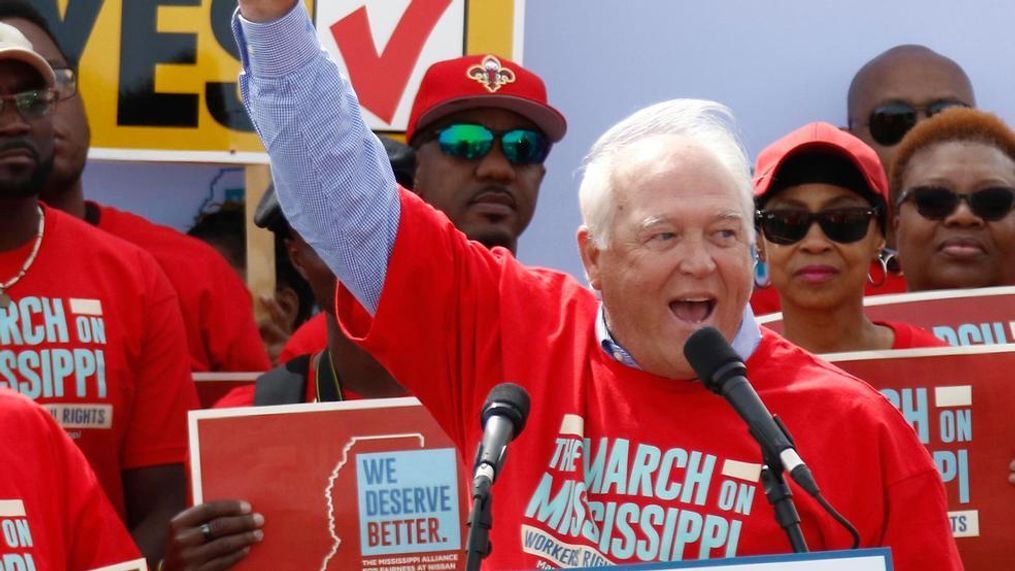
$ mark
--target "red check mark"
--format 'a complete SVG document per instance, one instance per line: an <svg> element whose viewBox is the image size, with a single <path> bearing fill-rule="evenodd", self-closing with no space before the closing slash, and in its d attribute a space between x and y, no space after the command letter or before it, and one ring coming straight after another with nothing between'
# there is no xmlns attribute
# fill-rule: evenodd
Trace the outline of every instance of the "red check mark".
<svg viewBox="0 0 1015 571"><path fill-rule="evenodd" d="M443 14L451 4L453 0L412 0L399 20L391 37L381 54L377 54L368 21L366 7L361 7L329 27L349 72L350 80L362 106L370 111L387 123L391 123L398 105L406 88L409 78L427 40Z"/></svg>

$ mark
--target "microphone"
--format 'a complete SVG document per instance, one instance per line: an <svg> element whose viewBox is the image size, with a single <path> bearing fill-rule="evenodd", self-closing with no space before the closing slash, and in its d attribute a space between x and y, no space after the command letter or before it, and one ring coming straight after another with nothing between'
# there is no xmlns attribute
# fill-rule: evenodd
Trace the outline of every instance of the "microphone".
<svg viewBox="0 0 1015 571"><path fill-rule="evenodd" d="M483 559L488 556L492 548L488 533L492 526L492 485L502 469L506 457L507 445L523 430L530 408L530 399L525 389L513 383L502 383L493 387L482 410L480 418L483 434L475 459L472 500L468 521L469 531L466 543L466 571L478 571Z"/></svg>
<svg viewBox="0 0 1015 571"><path fill-rule="evenodd" d="M706 388L724 397L748 426L750 434L758 441L766 455L779 460L785 470L805 491L816 497L820 495L820 491L809 469L797 453L780 422L772 416L746 377L746 367L741 359L718 330L711 327L705 327L693 333L684 345L684 355Z"/></svg>
<svg viewBox="0 0 1015 571"><path fill-rule="evenodd" d="M530 399L525 389L513 383L502 383L493 387L482 410L480 420L484 431L474 464L474 488L489 489L503 468L508 444L523 431L530 407Z"/></svg>

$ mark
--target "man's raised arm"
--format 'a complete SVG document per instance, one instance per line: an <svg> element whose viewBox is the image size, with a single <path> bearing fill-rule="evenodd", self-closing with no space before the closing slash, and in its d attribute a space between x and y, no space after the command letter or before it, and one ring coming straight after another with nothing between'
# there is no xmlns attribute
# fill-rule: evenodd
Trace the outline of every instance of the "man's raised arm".
<svg viewBox="0 0 1015 571"><path fill-rule="evenodd" d="M301 0L239 0L239 10L232 23L243 67L240 77L241 95L251 119L270 156L276 193L288 221L314 248L341 281L372 314L377 307L397 229L400 207L394 179L385 149L363 122L353 90L323 49Z"/></svg>

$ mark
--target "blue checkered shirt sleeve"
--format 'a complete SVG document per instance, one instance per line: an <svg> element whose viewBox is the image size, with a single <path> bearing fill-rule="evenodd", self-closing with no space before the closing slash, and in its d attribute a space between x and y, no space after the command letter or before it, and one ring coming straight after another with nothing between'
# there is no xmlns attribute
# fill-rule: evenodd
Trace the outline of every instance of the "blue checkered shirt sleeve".
<svg viewBox="0 0 1015 571"><path fill-rule="evenodd" d="M401 214L398 192L386 152L362 119L355 93L321 45L302 1L283 18L267 23L251 23L235 12L232 26L241 56L240 90L243 102L269 155L277 197L290 225L310 244L340 280L370 313L376 312Z"/></svg>

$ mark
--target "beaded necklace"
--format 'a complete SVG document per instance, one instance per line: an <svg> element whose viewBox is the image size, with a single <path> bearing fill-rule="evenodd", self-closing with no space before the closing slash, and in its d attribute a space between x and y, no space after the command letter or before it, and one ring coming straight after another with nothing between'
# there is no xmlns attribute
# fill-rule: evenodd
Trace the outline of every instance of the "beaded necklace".
<svg viewBox="0 0 1015 571"><path fill-rule="evenodd" d="M5 309L9 307L12 302L12 298L5 291L17 283L25 276L35 260L40 249L44 234L45 224L45 217L44 212L41 207L37 206L37 210L39 217L39 222L34 244L29 255L17 273L11 278L0 284L0 308Z"/></svg>

